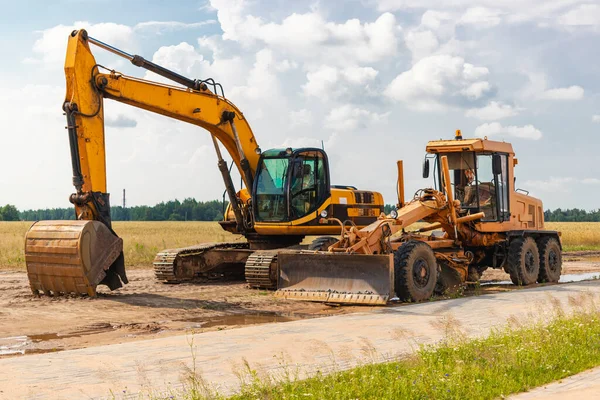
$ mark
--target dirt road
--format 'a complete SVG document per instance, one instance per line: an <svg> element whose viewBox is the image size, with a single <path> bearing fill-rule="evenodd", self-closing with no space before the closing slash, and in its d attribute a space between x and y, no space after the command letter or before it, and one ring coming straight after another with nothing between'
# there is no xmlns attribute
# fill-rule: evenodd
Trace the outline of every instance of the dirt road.
<svg viewBox="0 0 600 400"><path fill-rule="evenodd" d="M37 298L31 295L25 272L0 271L0 358L118 343L177 335L187 331L201 332L228 329L244 325L286 321L357 312L371 312L378 307L333 307L317 303L287 301L273 297L271 292L248 289L243 282L167 285L155 282L152 271L147 269L133 269L128 272L130 283L118 291L112 292L101 286L99 298ZM492 283L508 281L508 277L505 273L495 270L484 273L483 284L480 289L468 291L467 295L490 293L516 289L511 285ZM564 263L564 275L600 272L600 259L578 259Z"/></svg>
<svg viewBox="0 0 600 400"><path fill-rule="evenodd" d="M80 398L93 399L127 399L185 397L178 392L193 384L200 388L204 385L225 395L237 389L241 382L251 380L252 376L282 378L286 376L302 378L320 371L344 370L361 363L396 359L410 355L421 345L432 345L444 338L473 338L489 334L490 330L507 324L518 326L552 318L559 311L565 316L598 306L600 297L600 280L534 288L530 289L407 305L400 307L381 307L351 314L195 334L186 334L127 343L98 346L47 354L38 354L0 359L0 399L20 399L51 400Z"/></svg>

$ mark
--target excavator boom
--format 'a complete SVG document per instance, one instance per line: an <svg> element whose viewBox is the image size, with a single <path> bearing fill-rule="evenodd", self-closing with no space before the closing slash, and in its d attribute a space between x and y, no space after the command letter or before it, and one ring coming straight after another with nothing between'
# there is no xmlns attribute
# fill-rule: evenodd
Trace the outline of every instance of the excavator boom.
<svg viewBox="0 0 600 400"><path fill-rule="evenodd" d="M109 195L107 189L104 120L104 99L109 99L200 127L211 136L230 205L221 224L226 231L243 235L248 240L234 243L212 243L158 252L154 264L156 277L163 282L179 282L218 276L245 276L252 287L273 287L278 279L274 270L276 255L273 250L298 245L306 235L326 235L336 231L335 227L317 223L322 211L348 219L362 227L372 222L383 209L383 200L380 194L351 187L335 187L330 184L328 159L324 150L316 148L273 149L262 152L243 113L225 97L221 85L211 79L193 80L148 61L141 56L129 54L88 36L86 30L77 30L69 36L65 63L66 93L63 109L66 114L75 192L69 198L75 209L76 221L57 221L34 224L26 235L26 262L33 292L48 294L73 293L94 295L97 284L105 284L114 289L127 282L122 251L122 241L112 229ZM149 70L184 87L130 77L98 65L89 46L96 45L130 61L134 65ZM228 166L223 158L221 146L230 155L242 179L241 187L236 191Z"/></svg>
<svg viewBox="0 0 600 400"><path fill-rule="evenodd" d="M225 98L208 90L207 82L194 81L145 60L139 56L132 56L89 37L85 30L73 31L69 38L65 62L66 94L63 109L66 114L75 192L69 198L75 209L76 221L44 221L34 224L26 235L25 257L32 291L37 294L55 295L65 293L96 295L96 285L105 284L114 290L127 282L121 240L112 229L109 196L107 192L103 100L108 98L205 128L212 136L238 228L242 233L248 225L249 213L243 214L226 163L222 158L217 140L229 152L238 168L247 188L251 188L259 158L260 150L251 129L240 110ZM184 88L136 79L111 71L103 72L90 50L91 43L129 59L132 63L168 78L188 88Z"/></svg>

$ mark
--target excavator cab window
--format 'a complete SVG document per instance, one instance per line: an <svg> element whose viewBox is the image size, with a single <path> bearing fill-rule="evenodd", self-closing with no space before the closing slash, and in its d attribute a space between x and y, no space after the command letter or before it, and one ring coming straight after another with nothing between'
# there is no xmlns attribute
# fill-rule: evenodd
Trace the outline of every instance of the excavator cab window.
<svg viewBox="0 0 600 400"><path fill-rule="evenodd" d="M266 221L279 222L287 220L287 198L285 188L288 178L289 157L264 157L260 160L257 172L254 201L255 205L255 219L258 221Z"/></svg>
<svg viewBox="0 0 600 400"><path fill-rule="evenodd" d="M329 195L328 176L325 156L323 152L318 150L299 151L293 161L293 168L290 181L290 220L297 219L317 210L317 209Z"/></svg>
<svg viewBox="0 0 600 400"><path fill-rule="evenodd" d="M290 221L301 218L317 210L320 205L329 197L329 175L326 154L320 149L301 149L294 151L289 150L283 151L269 151L264 153L259 162L254 190L255 220L261 222L281 222Z"/></svg>

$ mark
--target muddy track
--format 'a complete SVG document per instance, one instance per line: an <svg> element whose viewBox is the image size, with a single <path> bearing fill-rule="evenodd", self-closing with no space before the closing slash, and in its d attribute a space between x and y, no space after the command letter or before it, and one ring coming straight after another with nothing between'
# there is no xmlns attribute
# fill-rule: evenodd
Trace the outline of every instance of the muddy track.
<svg viewBox="0 0 600 400"><path fill-rule="evenodd" d="M208 282L201 284L165 284L156 282L152 269L135 269L128 271L130 283L114 293L100 286L98 298L62 297L56 298L36 297L31 294L25 273L20 271L0 271L0 357L18 356L23 354L56 351L146 339L180 334L187 331L199 332L234 328L243 325L285 321L361 311L368 312L375 308L358 306L348 307L333 307L318 303L292 301L275 298L271 292L249 289L244 282ZM516 289L513 285L492 284L508 280L508 275L501 271L486 271L482 280L493 283L465 293L471 295ZM600 273L600 260L579 259L565 262L563 274Z"/></svg>

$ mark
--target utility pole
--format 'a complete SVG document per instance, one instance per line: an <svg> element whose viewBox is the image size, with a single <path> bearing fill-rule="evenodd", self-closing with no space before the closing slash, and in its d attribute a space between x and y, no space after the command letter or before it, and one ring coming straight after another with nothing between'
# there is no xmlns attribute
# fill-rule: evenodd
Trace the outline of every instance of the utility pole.
<svg viewBox="0 0 600 400"><path fill-rule="evenodd" d="M124 210L126 207L126 189L123 189L123 193L122 206Z"/></svg>

